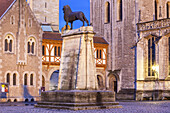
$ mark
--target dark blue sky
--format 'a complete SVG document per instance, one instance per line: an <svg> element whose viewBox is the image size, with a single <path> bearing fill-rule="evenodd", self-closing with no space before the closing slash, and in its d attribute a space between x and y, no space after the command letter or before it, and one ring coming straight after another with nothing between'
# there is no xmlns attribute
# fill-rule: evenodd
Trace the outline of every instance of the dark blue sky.
<svg viewBox="0 0 170 113"><path fill-rule="evenodd" d="M64 16L63 11L62 9L64 5L69 5L74 13L74 11L80 11L84 12L84 13L86 17L89 21L90 24L90 0L60 0L59 11L59 28L61 31L61 28L65 26L66 22L64 20ZM78 20L74 22L73 25L73 29L79 28L79 27L83 25L84 24L80 21Z"/></svg>

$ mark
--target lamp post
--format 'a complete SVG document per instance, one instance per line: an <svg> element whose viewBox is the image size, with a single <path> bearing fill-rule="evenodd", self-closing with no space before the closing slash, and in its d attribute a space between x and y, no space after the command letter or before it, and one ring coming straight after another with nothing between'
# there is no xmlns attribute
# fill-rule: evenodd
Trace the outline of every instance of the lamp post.
<svg viewBox="0 0 170 113"><path fill-rule="evenodd" d="M158 65L153 65L152 68L153 71L156 76L155 77L155 95L154 93L155 100L159 100L159 87L158 89L159 85L159 65L157 64ZM156 95L157 95L157 96L156 97Z"/></svg>

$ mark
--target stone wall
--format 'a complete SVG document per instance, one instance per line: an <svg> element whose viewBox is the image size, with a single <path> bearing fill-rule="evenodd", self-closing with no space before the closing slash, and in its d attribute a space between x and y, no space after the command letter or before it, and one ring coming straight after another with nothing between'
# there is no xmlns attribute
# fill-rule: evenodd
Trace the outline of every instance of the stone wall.
<svg viewBox="0 0 170 113"><path fill-rule="evenodd" d="M42 69L41 64L42 66L41 58L42 48L41 50L42 44L41 46L42 36L42 32L41 28L34 15L25 1L26 0L20 0L22 1L17 0L14 4L4 16L0 21L0 44L1 42L0 51L0 66L0 83L5 83L7 82L6 77L8 72L10 74L9 95L8 99L12 100L17 99L17 101L24 101L25 99L29 99L34 98L34 100L40 99L39 98L39 90L41 87L41 82ZM13 52L5 51L5 39L7 35L11 35L13 38L12 51ZM30 37L34 37L35 41L35 45L34 54L28 54L27 51L28 50L27 46L28 40ZM13 85L13 74L15 73L17 77L16 81L16 85ZM28 74L27 79L27 85L24 85L24 74ZM33 85L30 85L30 75L33 74ZM14 17L13 24L11 24L11 16L13 16ZM29 23L29 19L31 20L31 24ZM19 12L20 10L20 14L19 16Z"/></svg>
<svg viewBox="0 0 170 113"><path fill-rule="evenodd" d="M51 24L54 31L59 31L59 0L30 0L29 2L31 7L33 8L31 8L39 22L42 23L47 23Z"/></svg>

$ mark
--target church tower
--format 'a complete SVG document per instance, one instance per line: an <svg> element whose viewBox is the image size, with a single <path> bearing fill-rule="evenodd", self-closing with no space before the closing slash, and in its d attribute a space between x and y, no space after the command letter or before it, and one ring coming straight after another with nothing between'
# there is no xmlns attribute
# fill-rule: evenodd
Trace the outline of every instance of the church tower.
<svg viewBox="0 0 170 113"><path fill-rule="evenodd" d="M36 17L41 24L51 24L53 31L59 31L59 0L27 0L28 3L30 7L34 13Z"/></svg>

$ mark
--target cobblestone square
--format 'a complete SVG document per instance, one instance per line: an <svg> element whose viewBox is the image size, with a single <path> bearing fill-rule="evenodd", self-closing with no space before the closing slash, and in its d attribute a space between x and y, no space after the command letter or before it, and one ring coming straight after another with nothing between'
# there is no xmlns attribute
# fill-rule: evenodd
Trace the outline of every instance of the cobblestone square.
<svg viewBox="0 0 170 113"><path fill-rule="evenodd" d="M135 101L131 102L120 102L120 105L124 106L122 107L124 108L113 109L109 109L91 110L82 110L78 111L64 110L53 109L39 108L34 108L33 104L29 104L25 106L24 104L18 104L20 103L13 104L10 106L6 104L0 104L0 113L170 113L170 101L146 101L138 102Z"/></svg>

